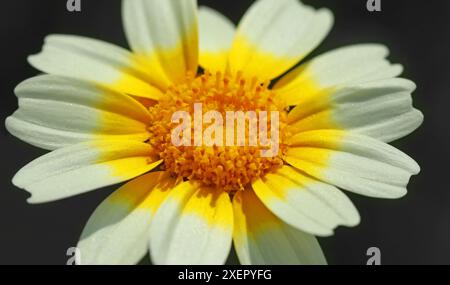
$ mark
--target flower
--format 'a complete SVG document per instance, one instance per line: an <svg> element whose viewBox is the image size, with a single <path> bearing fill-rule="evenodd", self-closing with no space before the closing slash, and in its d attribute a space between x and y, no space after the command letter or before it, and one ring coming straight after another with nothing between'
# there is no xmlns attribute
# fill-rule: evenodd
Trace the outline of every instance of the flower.
<svg viewBox="0 0 450 285"><path fill-rule="evenodd" d="M328 9L315 10L295 0L258 0L247 12L236 29L224 16L208 8L197 9L196 0L124 0L123 5L124 27L132 52L104 42L77 36L53 35L46 38L42 52L29 58L31 65L48 74L26 80L14 90L19 99L19 109L5 122L9 132L30 144L52 151L27 165L16 174L12 183L32 193L29 203L49 202L130 180L104 201L94 212L84 229L78 245L82 264L135 264L149 251L155 264L224 264L233 242L241 264L322 264L327 263L315 236L330 236L338 225L355 226L360 222L359 214L349 199L339 188L370 197L397 198L404 196L410 176L419 173L419 166L407 155L387 144L412 132L423 122L423 115L411 105L414 82L399 78L403 67L387 62L388 49L382 45L367 44L344 47L317 57L284 74L308 55L325 37L332 27L333 17ZM179 110L190 112L194 103L203 103L205 110L237 111L260 110L280 112L280 151L274 157L259 157L256 147L174 146L170 139L174 126L170 115Z"/></svg>

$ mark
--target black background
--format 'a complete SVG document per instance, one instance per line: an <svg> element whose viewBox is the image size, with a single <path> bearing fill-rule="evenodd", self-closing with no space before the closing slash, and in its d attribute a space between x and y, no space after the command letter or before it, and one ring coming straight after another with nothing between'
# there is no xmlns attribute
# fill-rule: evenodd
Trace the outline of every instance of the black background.
<svg viewBox="0 0 450 285"><path fill-rule="evenodd" d="M425 122L419 130L394 144L417 160L422 168L422 172L410 181L408 195L400 200L377 200L349 194L361 213L362 221L357 228L338 228L334 237L319 239L330 264L366 264L366 250L373 246L380 247L383 264L450 264L450 190L448 186L449 136L448 120L450 97L448 86L450 79L450 1L442 0L415 1L409 0L382 0L382 12L371 13L366 10L366 0L303 0L316 7L329 7L335 14L335 25L330 35L313 55L344 45L371 42L385 43L391 50L390 60L405 65L404 77L411 79L417 83L418 89L414 94L415 106L425 113ZM29 205L25 202L29 194L14 187L10 181L15 172L22 166L45 152L21 142L7 133L2 123L0 130L0 264L66 264L66 249L75 245L85 223L94 209L116 186L61 201L42 205ZM76 34L105 40L127 48L121 22L120 0L82 0L82 13L70 13L66 11L66 0L9 0L0 2L1 56L0 60L1 80L1 119L3 120L17 108L17 101L13 93L14 87L23 80L39 73L26 63L26 56L40 52L44 36L53 33ZM232 19L236 24L253 0L199 0L199 4L213 7ZM230 263L236 262L232 257Z"/></svg>

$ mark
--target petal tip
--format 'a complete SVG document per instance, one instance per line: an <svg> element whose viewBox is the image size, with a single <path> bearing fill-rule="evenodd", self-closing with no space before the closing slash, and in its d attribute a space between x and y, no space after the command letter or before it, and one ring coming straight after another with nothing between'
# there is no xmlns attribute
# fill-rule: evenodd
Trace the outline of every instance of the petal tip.
<svg viewBox="0 0 450 285"><path fill-rule="evenodd" d="M412 174L413 175L417 175L421 172L421 168L419 164L415 161L413 160L411 164Z"/></svg>
<svg viewBox="0 0 450 285"><path fill-rule="evenodd" d="M11 181L13 185L17 187L18 188L26 190L25 188L25 184L22 177L22 173L20 169L13 177Z"/></svg>
<svg viewBox="0 0 450 285"><path fill-rule="evenodd" d="M27 58L27 61L32 67L37 68L38 63L38 59L40 55L40 53L36 53L38 54L29 55ZM20 87L20 84L19 85Z"/></svg>

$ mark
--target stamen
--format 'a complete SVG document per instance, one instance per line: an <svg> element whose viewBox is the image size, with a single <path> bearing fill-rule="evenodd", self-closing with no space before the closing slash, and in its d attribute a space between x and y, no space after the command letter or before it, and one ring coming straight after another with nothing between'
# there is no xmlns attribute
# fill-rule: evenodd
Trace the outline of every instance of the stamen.
<svg viewBox="0 0 450 285"><path fill-rule="evenodd" d="M231 192L242 190L252 182L268 173L276 170L283 165L282 157L286 147L283 143L288 135L282 130L285 125L287 113L282 104L277 99L273 91L269 89L269 82L261 82L256 78L244 78L243 73L239 72L234 76L218 72L214 75L207 72L195 78L192 74L188 74L184 83L168 88L164 98L157 104L149 108L151 119L149 130L151 137L149 142L156 150L164 161L162 168L180 178L199 181L207 186L214 186L224 191ZM174 113L182 110L193 115L195 103L202 103L204 113L211 111L219 111L225 119L226 111L252 111L256 112L267 111L279 111L280 118L280 138L278 155L271 157L260 157L261 146L192 146L174 146L171 139L171 134L176 125L171 120ZM270 133L270 117L268 123L268 133ZM247 142L249 141L247 128L246 135Z"/></svg>

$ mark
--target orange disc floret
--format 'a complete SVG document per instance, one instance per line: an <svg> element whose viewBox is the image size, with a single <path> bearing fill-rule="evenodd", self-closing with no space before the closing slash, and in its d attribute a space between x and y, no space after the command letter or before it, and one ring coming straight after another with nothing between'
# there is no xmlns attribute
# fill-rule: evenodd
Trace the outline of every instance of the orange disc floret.
<svg viewBox="0 0 450 285"><path fill-rule="evenodd" d="M162 168L180 178L198 181L207 186L213 186L228 192L243 190L245 186L268 173L276 170L283 165L282 155L286 150L285 142L288 134L283 131L286 123L287 112L276 98L274 92L269 87L269 82L259 82L255 77L249 80L242 77L240 73L234 76L226 75L219 72L215 74L208 73L195 77L189 74L183 83L169 88L164 97L155 105L149 108L151 119L149 130L151 137L149 141L164 162ZM227 112L271 112L276 111L279 115L279 151L271 157L261 157L261 150L267 149L265 145L230 145L226 143L211 146L194 144L177 146L172 143L172 133L177 124L172 121L173 114L180 111L186 112L194 118L194 104L202 103L202 112L217 111L225 117ZM267 121L266 137L270 137L272 125L270 117ZM249 143L249 125L245 125L246 142ZM227 124L223 132L231 127ZM191 121L193 130L195 124Z"/></svg>

